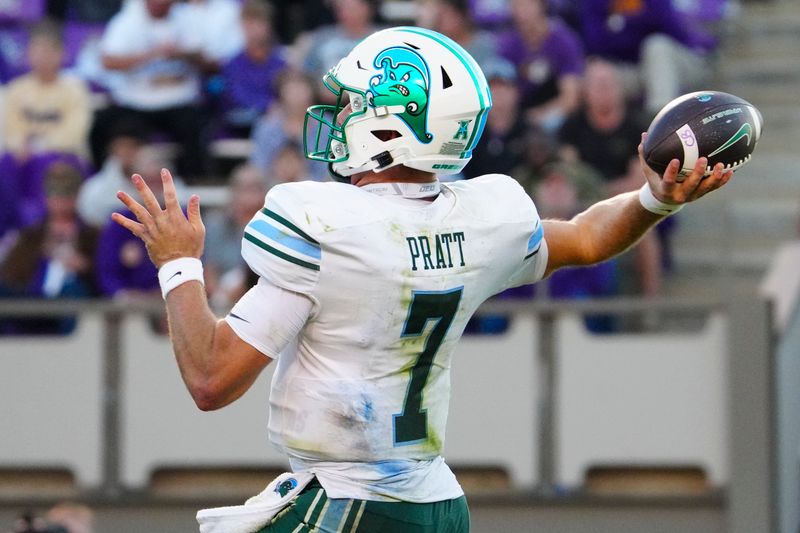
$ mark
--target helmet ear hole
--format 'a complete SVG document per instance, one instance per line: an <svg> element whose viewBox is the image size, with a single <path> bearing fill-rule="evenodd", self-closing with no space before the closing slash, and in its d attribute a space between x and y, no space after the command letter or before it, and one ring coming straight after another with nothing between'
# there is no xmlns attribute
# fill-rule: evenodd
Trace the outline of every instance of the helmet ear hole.
<svg viewBox="0 0 800 533"><path fill-rule="evenodd" d="M386 142L393 139L401 137L403 135L399 131L395 130L372 130L371 132L373 136L374 136L382 142Z"/></svg>
<svg viewBox="0 0 800 533"><path fill-rule="evenodd" d="M442 77L443 89L446 89L452 86L453 84L451 79L444 67L445 66L440 66Z"/></svg>

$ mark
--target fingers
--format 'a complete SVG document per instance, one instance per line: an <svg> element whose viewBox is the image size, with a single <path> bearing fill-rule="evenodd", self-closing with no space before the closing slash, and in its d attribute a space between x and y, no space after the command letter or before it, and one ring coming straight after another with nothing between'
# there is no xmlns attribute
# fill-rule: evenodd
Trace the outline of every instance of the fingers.
<svg viewBox="0 0 800 533"><path fill-rule="evenodd" d="M645 161L644 154L644 146L643 146L645 134L643 132L642 136L642 140L639 144L637 148L639 159L641 164L645 167L647 166Z"/></svg>
<svg viewBox="0 0 800 533"><path fill-rule="evenodd" d="M123 191L119 191L117 194L117 198L131 211L142 224L146 224L152 222L152 217L148 210L131 197L131 196Z"/></svg>
<svg viewBox="0 0 800 533"><path fill-rule="evenodd" d="M203 223L201 217L200 209L199 196L195 195L192 195L189 201L187 212L189 222L195 229L199 229L203 228Z"/></svg>
<svg viewBox="0 0 800 533"><path fill-rule="evenodd" d="M131 231L131 233L140 238L143 238L145 232L145 228L143 224L139 223L128 218L116 212L111 215L112 220L121 226Z"/></svg>
<svg viewBox="0 0 800 533"><path fill-rule="evenodd" d="M164 167L161 171L161 176L166 210L173 213L180 212L180 206L178 200L173 178L169 170Z"/></svg>
<svg viewBox="0 0 800 533"><path fill-rule="evenodd" d="M674 188L677 183L679 183L678 177L680 169L680 161L677 159L672 159L667 166L662 177L662 181L666 187L670 189Z"/></svg>
<svg viewBox="0 0 800 533"><path fill-rule="evenodd" d="M692 200L699 198L710 192L720 188L727 183L733 175L733 171L731 170L725 171L723 163L717 163L712 171L710 176L702 180L691 196Z"/></svg>
<svg viewBox="0 0 800 533"><path fill-rule="evenodd" d="M637 148L640 164L647 175L647 170L651 170L647 164L645 160L644 153L644 144L647 134L643 132L641 135L641 140Z"/></svg>
<svg viewBox="0 0 800 533"><path fill-rule="evenodd" d="M643 174L645 178L650 184L652 188L656 187L660 177L646 162L644 155L644 142L647 136L647 133L641 133L641 139L642 139L637 148L640 165Z"/></svg>
<svg viewBox="0 0 800 533"><path fill-rule="evenodd" d="M683 180L685 184L684 186L690 190L695 190L700 184L704 177L708 163L707 157L700 157L696 161L691 173Z"/></svg>
<svg viewBox="0 0 800 533"><path fill-rule="evenodd" d="M139 174L133 174L132 181L140 195L148 212L153 216L155 216L162 211L159 202L152 191Z"/></svg>

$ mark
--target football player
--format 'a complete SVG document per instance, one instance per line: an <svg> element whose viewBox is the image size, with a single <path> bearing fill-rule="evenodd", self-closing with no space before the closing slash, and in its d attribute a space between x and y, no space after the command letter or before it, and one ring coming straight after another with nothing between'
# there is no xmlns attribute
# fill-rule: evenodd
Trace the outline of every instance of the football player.
<svg viewBox="0 0 800 533"><path fill-rule="evenodd" d="M114 214L114 220L142 238L158 271L169 317L171 339L184 382L200 410L218 409L240 398L268 363L276 360L269 405L269 437L289 456L292 472L279 478L250 505L273 509L261 517L264 532L467 532L470 520L462 489L443 458L452 357L467 320L485 299L507 288L538 281L560 267L601 262L627 249L666 215L726 183L733 174L718 167L708 179L701 180L707 162L701 157L690 176L678 183L676 159L661 177L642 164L646 182L640 192L623 194L597 204L568 221L541 220L531 199L512 177L496 174L444 184L436 175L457 173L470 161L492 103L484 74L462 47L439 33L410 26L383 30L363 40L324 77L324 84L337 97L336 105L309 107L306 123L307 157L328 162L334 181L289 183L274 187L243 233L242 255L260 280L222 320L214 316L207 305L200 260L204 235L197 196L191 198L185 217L177 202L169 171L163 171L165 205L163 209L138 175L133 177L143 204L124 193L117 195L138 220Z"/></svg>

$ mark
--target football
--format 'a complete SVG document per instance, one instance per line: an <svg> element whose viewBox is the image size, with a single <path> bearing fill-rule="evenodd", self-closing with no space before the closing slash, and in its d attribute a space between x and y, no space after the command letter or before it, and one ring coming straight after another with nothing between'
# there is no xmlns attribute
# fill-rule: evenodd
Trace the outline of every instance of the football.
<svg viewBox="0 0 800 533"><path fill-rule="evenodd" d="M722 162L726 169L737 170L749 161L762 132L763 119L757 108L743 99L727 93L715 91L700 91L683 95L668 103L654 118L649 126L643 148L646 163L661 175L672 159L678 159L681 164L680 177L690 174L698 158L703 156L709 158L705 176L709 175L716 164Z"/></svg>

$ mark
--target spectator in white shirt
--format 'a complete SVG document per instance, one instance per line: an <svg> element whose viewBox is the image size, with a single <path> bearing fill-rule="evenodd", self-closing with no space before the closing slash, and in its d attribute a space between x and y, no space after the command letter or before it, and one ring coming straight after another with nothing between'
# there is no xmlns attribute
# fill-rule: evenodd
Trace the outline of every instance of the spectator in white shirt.
<svg viewBox="0 0 800 533"><path fill-rule="evenodd" d="M201 134L203 129L202 108L200 104L202 74L209 66L209 62L197 47L196 28L192 26L193 19L186 10L174 6L174 0L130 0L110 22L101 41L102 60L104 68L114 72L110 89L113 105L97 114L91 137L94 162L99 166L105 158L107 137L115 122L132 117L146 125L151 130L166 133L181 146L177 163L179 172L188 178L199 178L205 173L205 150Z"/></svg>

